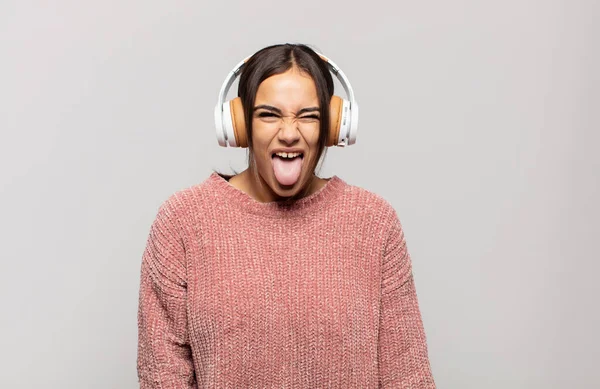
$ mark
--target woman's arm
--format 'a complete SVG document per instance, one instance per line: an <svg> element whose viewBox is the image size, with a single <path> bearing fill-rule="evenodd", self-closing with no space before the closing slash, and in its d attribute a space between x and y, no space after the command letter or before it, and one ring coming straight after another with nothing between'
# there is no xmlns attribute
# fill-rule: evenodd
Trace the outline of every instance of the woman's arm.
<svg viewBox="0 0 600 389"><path fill-rule="evenodd" d="M394 210L392 225L386 244L382 266L382 290L379 341L379 358L380 388L436 389L430 366L424 328L419 308L413 276L411 258L408 252L402 227L397 215Z"/></svg>
<svg viewBox="0 0 600 389"><path fill-rule="evenodd" d="M173 209L168 200L160 208L157 216L151 227L145 250L142 257L138 315L138 345L137 368L140 389L196 388L196 381L187 327L186 304L187 290L185 256L184 248Z"/></svg>

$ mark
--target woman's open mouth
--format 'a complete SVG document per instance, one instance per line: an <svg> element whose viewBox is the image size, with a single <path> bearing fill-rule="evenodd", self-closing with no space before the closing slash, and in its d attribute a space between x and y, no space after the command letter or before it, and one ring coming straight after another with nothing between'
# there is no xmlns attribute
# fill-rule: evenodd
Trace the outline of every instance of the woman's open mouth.
<svg viewBox="0 0 600 389"><path fill-rule="evenodd" d="M299 179L301 173L304 156L304 154L299 152L297 153L282 153L278 152L271 155L274 174L277 180L281 185L286 186L294 185Z"/></svg>

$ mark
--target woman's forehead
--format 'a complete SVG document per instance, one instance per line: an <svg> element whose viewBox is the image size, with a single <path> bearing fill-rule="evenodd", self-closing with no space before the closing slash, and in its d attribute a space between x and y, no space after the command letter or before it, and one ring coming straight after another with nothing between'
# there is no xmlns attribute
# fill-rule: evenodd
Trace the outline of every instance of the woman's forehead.
<svg viewBox="0 0 600 389"><path fill-rule="evenodd" d="M315 84L311 77L305 74L296 71L294 72L289 71L284 73L272 76L264 80L259 86L255 100L255 105L266 104L277 107L282 110L292 110L304 108L308 106L318 106L319 101Z"/></svg>

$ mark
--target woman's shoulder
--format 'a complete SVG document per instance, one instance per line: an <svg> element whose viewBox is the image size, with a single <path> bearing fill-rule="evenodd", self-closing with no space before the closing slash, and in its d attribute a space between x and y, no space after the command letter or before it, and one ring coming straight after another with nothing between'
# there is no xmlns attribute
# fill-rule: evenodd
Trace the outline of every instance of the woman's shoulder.
<svg viewBox="0 0 600 389"><path fill-rule="evenodd" d="M352 201L357 208L371 210L375 210L389 212L393 212L394 208L390 200L384 195L374 190L363 187L356 184L352 184L345 181L346 187L345 196L347 197L347 201Z"/></svg>
<svg viewBox="0 0 600 389"><path fill-rule="evenodd" d="M197 214L200 209L209 205L215 201L208 201L215 198L214 193L214 177L211 175L203 180L194 184L183 187L174 191L161 201L159 208L159 212L167 212L171 213L175 216L180 217L190 213Z"/></svg>
<svg viewBox="0 0 600 389"><path fill-rule="evenodd" d="M363 231L370 231L373 238L378 237L381 239L375 239L376 242L386 238L393 229L397 228L400 219L396 210L387 196L376 190L370 189L354 184L346 183L346 187L344 199L339 205L340 215L341 218L346 218L349 224L356 225Z"/></svg>

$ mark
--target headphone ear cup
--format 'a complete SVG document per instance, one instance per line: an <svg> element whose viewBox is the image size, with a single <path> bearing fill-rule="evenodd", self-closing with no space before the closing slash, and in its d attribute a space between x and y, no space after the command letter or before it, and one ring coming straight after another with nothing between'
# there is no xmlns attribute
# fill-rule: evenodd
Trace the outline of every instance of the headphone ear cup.
<svg viewBox="0 0 600 389"><path fill-rule="evenodd" d="M244 148L248 147L247 133L246 128L244 111L241 99L240 97L236 97L229 102L230 108L231 122L233 127L233 131L236 141L237 146Z"/></svg>
<svg viewBox="0 0 600 389"><path fill-rule="evenodd" d="M328 140L326 146L330 147L337 145L339 137L339 133L342 121L343 111L342 112L343 104L343 99L338 96L333 95L330 101L330 126Z"/></svg>

